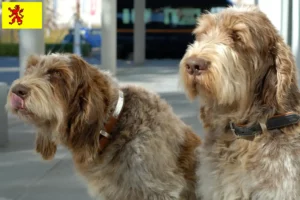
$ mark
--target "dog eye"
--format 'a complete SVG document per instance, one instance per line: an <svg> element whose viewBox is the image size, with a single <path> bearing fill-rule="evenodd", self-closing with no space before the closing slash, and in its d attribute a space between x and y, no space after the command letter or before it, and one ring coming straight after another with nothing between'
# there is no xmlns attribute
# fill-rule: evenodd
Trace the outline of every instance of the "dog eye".
<svg viewBox="0 0 300 200"><path fill-rule="evenodd" d="M61 73L57 70L48 70L47 74L48 74L53 77L61 77Z"/></svg>
<svg viewBox="0 0 300 200"><path fill-rule="evenodd" d="M235 41L240 40L240 36L237 31L232 31L231 36L231 38Z"/></svg>

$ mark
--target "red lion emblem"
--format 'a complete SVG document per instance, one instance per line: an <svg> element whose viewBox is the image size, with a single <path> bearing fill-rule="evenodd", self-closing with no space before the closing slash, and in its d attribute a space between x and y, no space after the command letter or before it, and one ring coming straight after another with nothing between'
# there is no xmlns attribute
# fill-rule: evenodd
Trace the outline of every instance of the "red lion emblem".
<svg viewBox="0 0 300 200"><path fill-rule="evenodd" d="M20 5L15 5L14 9L8 8L8 9L11 13L12 14L8 16L13 19L11 20L13 21L9 22L10 25L11 23L11 25L15 23L17 19L18 26L19 25L21 25L23 21L22 18L25 17L21 14L24 10L25 9L20 9Z"/></svg>

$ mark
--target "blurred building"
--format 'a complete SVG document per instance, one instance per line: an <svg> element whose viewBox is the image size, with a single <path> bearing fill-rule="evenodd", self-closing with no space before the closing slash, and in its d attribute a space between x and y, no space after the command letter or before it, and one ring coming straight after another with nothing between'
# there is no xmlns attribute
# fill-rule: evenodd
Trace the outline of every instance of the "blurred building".
<svg viewBox="0 0 300 200"><path fill-rule="evenodd" d="M52 7L55 23L58 27L72 27L74 23L74 19L75 19L74 15L76 11L76 5L77 1L75 0L49 0L50 5L48 6ZM83 22L86 26L91 27L100 27L101 25L101 17L102 1L100 0L80 0L80 15Z"/></svg>

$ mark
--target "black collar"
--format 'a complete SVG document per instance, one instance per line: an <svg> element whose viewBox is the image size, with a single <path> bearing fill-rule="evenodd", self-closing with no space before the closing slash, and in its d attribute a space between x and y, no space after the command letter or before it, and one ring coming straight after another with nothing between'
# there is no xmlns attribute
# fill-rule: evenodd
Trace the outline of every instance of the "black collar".
<svg viewBox="0 0 300 200"><path fill-rule="evenodd" d="M300 115L295 113L290 112L282 115L276 115L272 117L267 120L266 125L267 130L277 129L292 125L298 123L300 120ZM234 124L235 123L229 123L228 127L236 136L241 137L252 137L262 133L262 128L259 124L255 124L251 126Z"/></svg>

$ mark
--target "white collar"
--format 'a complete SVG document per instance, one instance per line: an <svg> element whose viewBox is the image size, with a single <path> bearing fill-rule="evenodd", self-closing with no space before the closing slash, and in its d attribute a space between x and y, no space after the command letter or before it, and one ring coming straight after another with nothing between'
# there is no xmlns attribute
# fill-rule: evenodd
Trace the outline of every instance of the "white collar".
<svg viewBox="0 0 300 200"><path fill-rule="evenodd" d="M117 104L114 111L112 115L113 118L118 119L119 116L122 110L124 103L124 95L122 91L120 89L119 92L119 96ZM110 133L106 132L110 130L102 130L101 129L100 134L107 138L110 138L111 137ZM110 116L109 121L111 118ZM110 123L110 121L107 122Z"/></svg>
<svg viewBox="0 0 300 200"><path fill-rule="evenodd" d="M119 91L119 96L117 104L115 108L115 110L112 116L116 118L118 118L119 115L123 107L124 103L124 95L122 91L120 89Z"/></svg>

